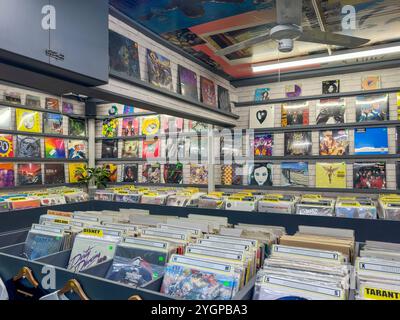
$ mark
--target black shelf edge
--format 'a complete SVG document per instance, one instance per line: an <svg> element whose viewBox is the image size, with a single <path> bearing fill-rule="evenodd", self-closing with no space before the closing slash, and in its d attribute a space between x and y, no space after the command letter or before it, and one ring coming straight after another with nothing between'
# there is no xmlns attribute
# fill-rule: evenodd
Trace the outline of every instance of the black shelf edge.
<svg viewBox="0 0 400 320"><path fill-rule="evenodd" d="M317 155L301 156L282 156L260 157L254 157L254 163L260 163L267 162L271 160L277 161L288 160L286 161L307 160L327 160L332 161L353 160L365 160L374 159L370 161L378 159L400 159L400 154L386 154L364 155L357 155L352 155L328 156Z"/></svg>
<svg viewBox="0 0 400 320"><path fill-rule="evenodd" d="M86 159L69 159L65 158L61 159L57 159L37 158L30 158L26 157L22 158L17 157L9 158L3 157L1 158L0 159L0 163L14 162L25 163L34 163L32 162L39 163L37 162L43 163L47 163L51 162L51 163L55 162L64 163L81 163L88 162L88 160Z"/></svg>
<svg viewBox="0 0 400 320"><path fill-rule="evenodd" d="M126 185L138 186L155 187L170 187L191 188L206 188L208 187L207 184L199 185L201 184L181 184L161 183L153 184L147 183L143 183L123 182L116 182L114 183L108 183L108 186L119 185L121 186Z"/></svg>
<svg viewBox="0 0 400 320"><path fill-rule="evenodd" d="M132 114L114 115L110 115L98 116L97 115L95 119L98 120L112 119L125 118L140 117L145 116L158 115L158 113L152 112L148 111L150 112L140 112Z"/></svg>
<svg viewBox="0 0 400 320"><path fill-rule="evenodd" d="M125 136L111 137L113 138L103 137L96 137L95 139L96 141L109 140L127 140L125 141L132 140L137 140L148 139L150 140L156 138L175 138L188 137L192 137L201 136L201 134L196 132L179 132L177 133L163 133L152 135L147 135Z"/></svg>
<svg viewBox="0 0 400 320"><path fill-rule="evenodd" d="M58 114L69 117L74 118L79 118L86 119L87 117L83 115L76 114L72 114L64 113L60 111L56 111L43 108L39 107L28 106L20 104L16 104L4 101L0 101L0 106L3 106L16 108L23 109L45 113L51 113Z"/></svg>
<svg viewBox="0 0 400 320"><path fill-rule="evenodd" d="M29 192L34 190L27 190L33 188L35 188L33 189L42 188L51 188L64 187L62 186L69 187L77 187L80 185L77 183L65 183L63 184L47 184L27 185L18 185L13 187L1 188L0 189L1 190L25 190Z"/></svg>
<svg viewBox="0 0 400 320"><path fill-rule="evenodd" d="M96 158L95 161L98 162L116 162L127 163L142 162L155 163L162 162L168 164L172 164L181 163L184 165L192 163L190 162L192 161L197 163L200 159L192 159L188 158L176 160L176 159L169 160L165 158L155 158L151 159L151 158L147 159L139 158ZM208 164L207 159L202 159L203 163L198 163L204 165Z"/></svg>
<svg viewBox="0 0 400 320"><path fill-rule="evenodd" d="M303 192L328 193L347 193L358 194L356 193L365 194L400 194L400 190L386 189L366 189L334 188L322 188L312 187L278 186L266 186L244 185L216 185L215 188L218 189L231 189L244 190L277 191L283 191L288 192L292 191Z"/></svg>
<svg viewBox="0 0 400 320"><path fill-rule="evenodd" d="M0 134L7 134L25 136L30 136L45 137L49 137L65 139L76 140L88 140L88 137L77 136L63 135L53 134L41 133L27 132L15 130L6 130L0 129Z"/></svg>
<svg viewBox="0 0 400 320"><path fill-rule="evenodd" d="M252 101L238 102L234 102L235 107L243 107L264 105L284 103L290 102L301 101L317 100L324 99L331 99L348 97L369 95L391 93L396 92L400 92L400 87L393 87L391 88L382 89L363 91L358 91L346 92L335 94L325 94L317 95L303 96L291 98L284 98L274 99L263 101Z"/></svg>

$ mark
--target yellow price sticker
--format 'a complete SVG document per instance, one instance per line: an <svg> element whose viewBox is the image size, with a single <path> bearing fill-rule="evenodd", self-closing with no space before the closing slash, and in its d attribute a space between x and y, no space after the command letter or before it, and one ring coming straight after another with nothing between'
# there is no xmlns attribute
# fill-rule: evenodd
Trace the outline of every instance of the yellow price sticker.
<svg viewBox="0 0 400 320"><path fill-rule="evenodd" d="M84 228L83 230L83 234L86 235L94 236L99 237L103 237L104 235L103 230L97 229L88 228Z"/></svg>
<svg viewBox="0 0 400 320"><path fill-rule="evenodd" d="M69 221L67 220L59 219L55 219L54 221L55 223L64 224L69 224Z"/></svg>
<svg viewBox="0 0 400 320"><path fill-rule="evenodd" d="M392 290L376 288L369 287L365 287L363 291L364 295L364 298L376 300L400 300L400 292Z"/></svg>

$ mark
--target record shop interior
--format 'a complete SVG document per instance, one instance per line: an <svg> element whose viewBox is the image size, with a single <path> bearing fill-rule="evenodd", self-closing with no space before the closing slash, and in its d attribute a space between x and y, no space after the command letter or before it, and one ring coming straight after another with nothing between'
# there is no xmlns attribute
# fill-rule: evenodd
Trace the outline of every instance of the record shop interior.
<svg viewBox="0 0 400 320"><path fill-rule="evenodd" d="M400 300L400 80L400 4L398 0L332 0L192 1L86 0L52 1L44 6L40 1L1 0L0 25L0 40L0 300Z"/></svg>

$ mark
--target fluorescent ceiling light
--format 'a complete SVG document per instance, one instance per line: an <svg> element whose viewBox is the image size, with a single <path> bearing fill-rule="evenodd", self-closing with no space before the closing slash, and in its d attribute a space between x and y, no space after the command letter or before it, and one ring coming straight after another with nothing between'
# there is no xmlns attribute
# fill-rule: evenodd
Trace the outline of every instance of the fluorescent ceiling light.
<svg viewBox="0 0 400 320"><path fill-rule="evenodd" d="M255 65L252 66L253 72L261 72L293 68L297 67L301 67L313 65L317 65L325 63L359 58L363 58L372 56L388 54L400 52L400 45L391 47L376 49L355 52L321 57L309 59L291 61L273 64Z"/></svg>

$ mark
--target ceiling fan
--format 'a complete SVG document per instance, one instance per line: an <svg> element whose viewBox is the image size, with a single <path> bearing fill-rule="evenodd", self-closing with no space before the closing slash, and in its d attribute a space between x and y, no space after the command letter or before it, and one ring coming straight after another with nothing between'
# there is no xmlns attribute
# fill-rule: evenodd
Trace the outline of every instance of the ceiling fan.
<svg viewBox="0 0 400 320"><path fill-rule="evenodd" d="M306 42L317 43L329 45L333 45L350 48L355 48L367 43L371 40L367 39L332 33L314 29L302 27L302 0L276 0L277 20L277 25L264 34L216 51L217 56L225 56L231 53L248 48L265 41L274 40L278 41L278 48L280 52L292 52L295 40Z"/></svg>

